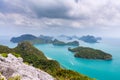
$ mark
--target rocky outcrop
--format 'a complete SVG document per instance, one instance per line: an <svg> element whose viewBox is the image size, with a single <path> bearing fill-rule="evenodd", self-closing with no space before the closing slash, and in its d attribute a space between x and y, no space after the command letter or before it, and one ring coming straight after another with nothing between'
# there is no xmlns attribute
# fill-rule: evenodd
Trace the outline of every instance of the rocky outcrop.
<svg viewBox="0 0 120 80"><path fill-rule="evenodd" d="M45 72L39 69L37 69L30 65L28 65L24 63L23 64L23 59L21 58L17 58L11 54L10 55L9 53L7 58L5 58L1 56L0 57L0 73L3 75L0 75L0 77L5 77L7 79L11 77L18 76L20 76L21 80L55 80L52 76Z"/></svg>

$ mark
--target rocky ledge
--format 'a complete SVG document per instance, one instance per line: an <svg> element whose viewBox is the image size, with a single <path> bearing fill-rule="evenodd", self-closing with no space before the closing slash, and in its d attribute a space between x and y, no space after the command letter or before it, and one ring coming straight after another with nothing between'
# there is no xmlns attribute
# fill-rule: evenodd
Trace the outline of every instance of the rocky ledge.
<svg viewBox="0 0 120 80"><path fill-rule="evenodd" d="M10 78L17 76L19 76L20 79L18 80L55 80L52 76L45 72L39 69L37 69L30 65L28 65L24 63L23 64L23 59L19 57L20 58L17 58L11 54L8 54L8 57L5 58L5 57L0 56L0 79L1 80L1 79L4 80L12 80ZM1 78L5 78L3 79Z"/></svg>

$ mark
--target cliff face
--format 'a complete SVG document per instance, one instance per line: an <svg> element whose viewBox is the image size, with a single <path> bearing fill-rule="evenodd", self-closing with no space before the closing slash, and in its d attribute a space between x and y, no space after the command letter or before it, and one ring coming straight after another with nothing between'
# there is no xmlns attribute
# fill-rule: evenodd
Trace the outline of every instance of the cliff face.
<svg viewBox="0 0 120 80"><path fill-rule="evenodd" d="M2 76L3 78L3 76L7 79L9 80L11 77L16 77L17 75L20 79L21 80L55 80L52 76L45 72L39 69L37 69L32 66L28 65L24 63L23 64L23 59L21 58L17 58L11 54L10 55L9 53L7 58L5 58L1 56L0 57L0 72L2 75L0 77Z"/></svg>

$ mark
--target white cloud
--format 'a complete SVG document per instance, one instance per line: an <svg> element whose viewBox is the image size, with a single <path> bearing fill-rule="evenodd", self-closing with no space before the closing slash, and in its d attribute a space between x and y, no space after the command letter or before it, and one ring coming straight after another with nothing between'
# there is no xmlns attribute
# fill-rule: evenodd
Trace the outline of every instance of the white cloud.
<svg viewBox="0 0 120 80"><path fill-rule="evenodd" d="M88 27L90 30L90 31L94 29L97 30L110 30L106 32L108 33L111 32L112 28L118 28L119 30L118 26L120 26L120 9L119 4L120 6L120 0L75 0L77 1L73 0L11 0L13 1L7 0L0 0L4 2L0 4L5 4L2 6L0 5L1 8L0 13L0 24L11 24L17 27L22 26L30 27L33 28L35 27L43 29L49 28L47 27L53 28L57 27L58 30L65 28L78 29L83 29L89 32Z"/></svg>

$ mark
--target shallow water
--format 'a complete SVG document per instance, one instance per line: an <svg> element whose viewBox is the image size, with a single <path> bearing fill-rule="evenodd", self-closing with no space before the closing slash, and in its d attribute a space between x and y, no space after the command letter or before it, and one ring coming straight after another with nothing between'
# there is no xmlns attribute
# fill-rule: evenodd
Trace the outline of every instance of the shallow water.
<svg viewBox="0 0 120 80"><path fill-rule="evenodd" d="M42 45L35 45L35 47L36 47L44 52L46 56L47 56L58 61L61 65L68 69L74 70L81 73L89 76L95 78L97 78L97 80L120 80L120 68L119 70L120 66L120 50L119 46L120 46L119 40L113 39L113 43L112 41L109 41L105 40L100 43L93 44L83 43L85 42L80 42L80 46L85 46L94 48L103 50L104 51L113 55L113 60L109 61L99 60L91 60L76 58L73 56L73 53L69 52L68 49L69 46L53 46L52 44Z"/></svg>
<svg viewBox="0 0 120 80"><path fill-rule="evenodd" d="M119 70L120 66L120 39L106 39L102 40L102 42L94 44L91 44L85 43L81 41L80 42L80 46L85 46L94 48L103 50L104 51L113 55L113 60L109 61L99 60L91 60L76 58L73 56L73 53L69 52L68 49L69 46L54 46L51 44L35 45L34 46L44 52L46 56L53 59L58 61L61 65L62 66L68 69L74 70L83 74L84 74L93 78L97 78L97 80L120 80L120 68ZM12 48L16 46L17 44L10 43L9 40L2 39L1 41L0 39L0 44L3 44L8 46ZM72 45L71 47L73 47Z"/></svg>

